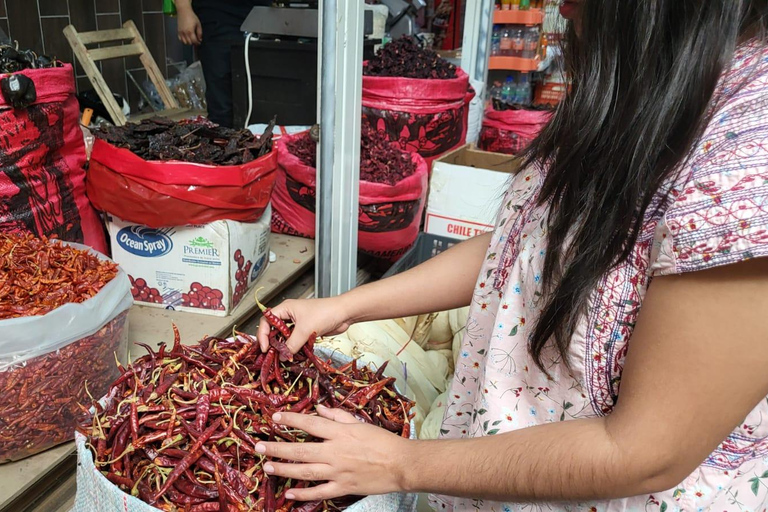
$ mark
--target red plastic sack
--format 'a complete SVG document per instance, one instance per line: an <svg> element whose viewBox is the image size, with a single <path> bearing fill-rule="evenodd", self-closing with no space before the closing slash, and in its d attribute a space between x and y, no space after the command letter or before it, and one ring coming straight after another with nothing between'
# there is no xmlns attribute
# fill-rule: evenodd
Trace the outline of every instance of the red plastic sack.
<svg viewBox="0 0 768 512"><path fill-rule="evenodd" d="M379 258L390 260L398 258L410 248L417 238L426 197L428 176L428 169L425 160L417 154L411 154L418 168L414 174L393 186L384 184L361 181L359 189L359 211L358 246L361 251ZM279 233L314 238L315 234L316 169L303 163L287 149L286 144L294 138L302 135L283 135L278 144L278 175L272 202L272 230Z"/></svg>
<svg viewBox="0 0 768 512"><path fill-rule="evenodd" d="M486 111L480 135L479 148L486 151L514 155L522 151L535 138L551 117L551 111L517 110L497 111L491 106Z"/></svg>
<svg viewBox="0 0 768 512"><path fill-rule="evenodd" d="M269 204L276 177L277 153L274 148L269 154L245 164L233 166L217 166L175 161L147 161L126 149L118 148L97 138L92 151L88 177L88 194L95 207L128 222L145 225L152 228L171 227L192 224L205 224L219 220L253 222L259 219Z"/></svg>
<svg viewBox="0 0 768 512"><path fill-rule="evenodd" d="M66 64L61 67L20 71L34 82L37 99L27 108L13 110L0 95L0 231L9 232L20 230L87 245L102 253L107 251L103 226L86 195L84 163L86 159L83 134L79 124L79 106L76 98L72 65Z"/></svg>
<svg viewBox="0 0 768 512"><path fill-rule="evenodd" d="M460 68L456 79L419 79L392 77L363 76L362 87L362 110L363 120L379 131L387 133L391 141L399 143L400 149L422 155L430 169L433 161L445 153L465 144L468 125L469 104L475 94L469 84L469 76Z"/></svg>

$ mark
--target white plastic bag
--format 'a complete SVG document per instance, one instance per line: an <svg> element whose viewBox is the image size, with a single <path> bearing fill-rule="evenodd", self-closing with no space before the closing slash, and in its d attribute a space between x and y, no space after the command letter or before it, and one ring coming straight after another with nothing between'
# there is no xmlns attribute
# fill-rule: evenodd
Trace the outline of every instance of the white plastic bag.
<svg viewBox="0 0 768 512"><path fill-rule="evenodd" d="M127 276L120 270L117 275L94 296L79 304L70 303L57 308L44 315L15 318L0 320L0 389L6 390L0 397L0 416L13 415L15 422L0 421L0 453L0 461L14 461L33 455L61 443L72 440L72 433L81 412L80 406L89 402L88 392L102 394L120 373L114 362L116 357L124 361L127 354L127 309L133 304ZM77 244L68 244L80 249L89 249Z"/></svg>
<svg viewBox="0 0 768 512"><path fill-rule="evenodd" d="M130 291L130 283L126 274L119 269L117 276L108 283L93 297L81 303L68 303L42 316L31 316L0 320L0 372L5 371L30 359L58 350L71 343L94 333L131 306L133 301ZM85 246L74 243L66 243L78 249L90 251L102 260L109 261L107 257Z"/></svg>
<svg viewBox="0 0 768 512"><path fill-rule="evenodd" d="M157 509L134 497L122 491L108 480L94 465L92 454L86 445L86 437L77 432L76 443L78 456L77 479L77 490L74 507L71 512L157 512ZM416 512L417 494L409 494L393 493L384 495L370 496L364 498L345 509L345 512ZM340 366L351 361L350 357L317 346L316 353L323 358L330 359L334 365ZM411 439L415 439L415 429L412 422L411 427Z"/></svg>

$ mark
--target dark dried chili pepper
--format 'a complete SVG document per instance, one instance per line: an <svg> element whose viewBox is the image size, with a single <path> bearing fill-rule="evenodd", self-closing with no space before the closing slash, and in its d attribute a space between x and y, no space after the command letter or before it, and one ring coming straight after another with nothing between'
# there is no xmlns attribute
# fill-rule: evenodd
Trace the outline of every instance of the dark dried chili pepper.
<svg viewBox="0 0 768 512"><path fill-rule="evenodd" d="M174 331L175 343L168 356L146 355L125 372L133 375L112 388L113 401L103 408L97 409L89 430L97 467L126 479L116 479L115 484L126 491L137 490L140 498L150 503L187 510L270 510L288 512L306 506L285 498L285 490L310 484L264 475L261 465L265 459L255 451L258 441L318 442L308 434L273 423L274 412L285 410L308 414L320 403L336 405L369 423L378 424L400 435L406 432L411 404L395 392L393 379L377 378L375 372L354 362L337 368L311 353L314 337L305 345L310 352L301 351L291 364L279 360L277 348L272 347L265 355L244 335L230 341L205 339L192 351L182 344ZM320 503L321 508L338 511L358 498L347 497ZM174 373L177 377L164 394L156 393ZM272 337L281 344L285 341L279 331L273 330ZM138 431L130 420L133 414L138 416ZM139 438L128 443L135 430ZM165 477L161 468L172 468ZM208 366L213 372L201 368L200 363ZM35 419L20 418L21 423Z"/></svg>

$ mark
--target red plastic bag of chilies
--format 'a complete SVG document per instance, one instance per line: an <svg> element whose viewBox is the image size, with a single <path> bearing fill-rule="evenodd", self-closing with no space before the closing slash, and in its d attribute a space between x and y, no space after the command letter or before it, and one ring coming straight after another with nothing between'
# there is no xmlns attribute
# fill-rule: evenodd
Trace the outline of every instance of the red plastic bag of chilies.
<svg viewBox="0 0 768 512"><path fill-rule="evenodd" d="M490 107L486 111L481 130L478 146L482 150L491 152L515 155L525 149L544 127L551 117L551 111L517 110L498 111Z"/></svg>
<svg viewBox="0 0 768 512"><path fill-rule="evenodd" d="M12 108L0 95L0 195L0 231L6 232L23 231L87 245L102 253L107 251L103 226L86 195L84 166L86 159L83 135L79 123L79 106L76 98L73 69L69 63L61 67L23 70L19 72L32 80L36 93L35 102L24 108Z"/></svg>
<svg viewBox="0 0 768 512"><path fill-rule="evenodd" d="M414 174L392 185L361 180L359 188L358 247L362 252L386 260L396 260L410 248L417 238L427 193L428 170L426 162L417 154L410 154L417 168ZM287 149L287 144L293 140L303 136L306 132L294 135L284 135L278 142L278 171L272 203L272 232L314 238L316 225L316 168L305 163Z"/></svg>
<svg viewBox="0 0 768 512"><path fill-rule="evenodd" d="M467 136L469 104L476 94L469 84L469 75L459 68L455 79L420 79L396 77L362 76L362 109L363 121L378 131L385 131L392 142L396 142L402 150L419 154L424 158L429 170L433 161L445 153L465 144Z"/></svg>

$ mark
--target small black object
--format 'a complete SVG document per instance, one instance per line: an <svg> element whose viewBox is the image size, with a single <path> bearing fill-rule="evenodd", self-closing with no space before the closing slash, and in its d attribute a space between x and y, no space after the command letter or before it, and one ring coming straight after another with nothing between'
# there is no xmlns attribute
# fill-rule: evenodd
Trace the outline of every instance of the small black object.
<svg viewBox="0 0 768 512"><path fill-rule="evenodd" d="M33 81L25 75L21 74L14 74L0 79L0 91L6 102L16 109L25 108L31 104L37 99L35 86Z"/></svg>

